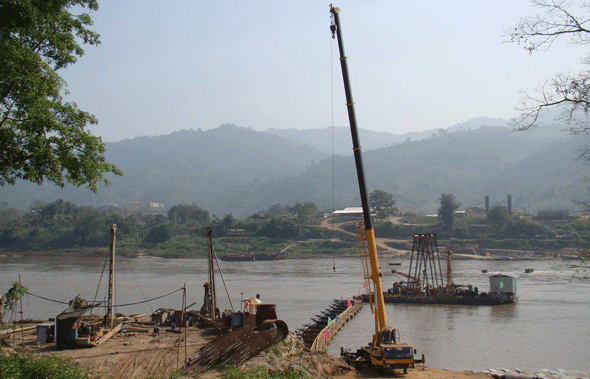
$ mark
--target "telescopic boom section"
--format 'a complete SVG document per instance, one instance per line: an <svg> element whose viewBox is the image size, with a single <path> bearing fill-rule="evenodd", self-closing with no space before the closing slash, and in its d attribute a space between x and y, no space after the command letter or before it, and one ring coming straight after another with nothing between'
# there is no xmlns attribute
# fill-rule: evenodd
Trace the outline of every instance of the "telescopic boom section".
<svg viewBox="0 0 590 379"><path fill-rule="evenodd" d="M376 247L374 231L372 225L364 174L362 159L355 114L348 71L347 60L344 50L342 35L339 17L339 9L330 5L330 11L332 15L332 22L331 29L333 38L337 38L339 49L341 66L346 97L348 113L353 145L353 149L356 167L364 219L365 229L365 237L368 245L371 268L371 276L375 286L376 302L376 333L388 326L384 304L384 300L380 270Z"/></svg>

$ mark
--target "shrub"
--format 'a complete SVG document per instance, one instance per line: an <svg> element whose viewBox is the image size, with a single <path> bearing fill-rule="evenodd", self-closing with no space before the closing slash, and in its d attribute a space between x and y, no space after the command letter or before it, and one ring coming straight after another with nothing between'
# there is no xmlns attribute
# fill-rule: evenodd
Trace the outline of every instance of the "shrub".
<svg viewBox="0 0 590 379"><path fill-rule="evenodd" d="M71 379L94 378L99 379L99 375L81 367L71 360L62 359L57 357L39 358L24 354L14 354L7 357L0 355L0 379L8 378L31 379Z"/></svg>

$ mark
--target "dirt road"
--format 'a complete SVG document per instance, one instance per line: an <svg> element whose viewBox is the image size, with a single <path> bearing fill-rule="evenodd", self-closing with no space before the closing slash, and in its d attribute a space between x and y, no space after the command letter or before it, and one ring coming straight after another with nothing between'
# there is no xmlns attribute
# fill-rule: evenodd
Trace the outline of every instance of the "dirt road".
<svg viewBox="0 0 590 379"><path fill-rule="evenodd" d="M393 248L386 244L392 242L404 242L399 240L384 238L380 238L376 237L376 244L379 254L384 256L393 257L393 258L398 257L406 253L408 251ZM345 222L336 223L332 223L333 219L327 218L322 220L321 227L340 232L347 237L356 239L356 234L347 231L341 228Z"/></svg>

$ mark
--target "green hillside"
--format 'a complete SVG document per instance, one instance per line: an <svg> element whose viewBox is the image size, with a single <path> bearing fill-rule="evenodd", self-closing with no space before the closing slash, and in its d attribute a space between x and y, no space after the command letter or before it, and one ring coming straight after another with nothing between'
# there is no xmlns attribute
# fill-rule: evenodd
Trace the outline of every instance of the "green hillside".
<svg viewBox="0 0 590 379"><path fill-rule="evenodd" d="M28 209L35 199L47 203L61 199L80 205L112 205L125 206L137 200L145 205L150 202L164 204L164 211L177 204L196 204L217 216L232 213L238 218L268 209L275 204L285 206L300 202L314 202L320 210L359 205L355 166L351 156L329 156L314 148L274 135L232 125L224 125L213 130L185 130L162 136L144 137L107 144L107 159L123 171L124 177L111 177L112 187L100 189L99 195L71 186L61 189L51 185L42 186L21 182L14 186L0 187L0 195L10 208ZM453 128L452 132L440 130L420 140L410 140L367 151L363 155L368 188L384 190L393 194L399 209L436 213L441 193L452 193L463 206L483 206L485 195L489 196L491 204L505 204L507 194L512 194L514 210L531 212L543 209L577 209L571 199L584 200L587 195L585 179L588 175L588 167L576 160L576 149L584 140L580 137L554 133L559 127L553 126L540 131L512 132L507 127ZM315 139L322 141L321 132Z"/></svg>

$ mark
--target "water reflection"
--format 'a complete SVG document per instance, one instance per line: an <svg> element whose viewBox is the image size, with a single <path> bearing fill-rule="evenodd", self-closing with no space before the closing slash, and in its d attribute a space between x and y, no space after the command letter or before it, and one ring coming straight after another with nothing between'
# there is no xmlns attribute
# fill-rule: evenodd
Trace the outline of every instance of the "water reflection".
<svg viewBox="0 0 590 379"><path fill-rule="evenodd" d="M512 304L507 304L499 306L494 306L490 307L490 322L494 323L497 322L504 323L513 319L517 318L518 314L518 306L517 302Z"/></svg>

